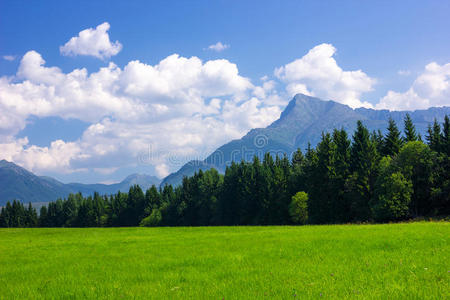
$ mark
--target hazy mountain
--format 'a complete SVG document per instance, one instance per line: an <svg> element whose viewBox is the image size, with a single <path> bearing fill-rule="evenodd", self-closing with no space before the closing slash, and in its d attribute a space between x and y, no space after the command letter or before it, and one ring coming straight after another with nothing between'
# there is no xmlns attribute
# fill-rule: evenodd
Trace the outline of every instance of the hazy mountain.
<svg viewBox="0 0 450 300"><path fill-rule="evenodd" d="M289 155L299 148L305 151L309 141L313 147L319 142L323 131L330 132L335 128L344 128L351 135L356 127L356 121L361 120L371 130L380 130L385 133L390 116L397 122L398 127L403 131L403 119L408 112L416 125L416 130L425 138L427 126L436 118L439 122L443 122L444 116L450 113L450 107L432 108L425 110L419 110L411 112L403 111L376 110L363 108L353 109L348 106L332 101L326 101L300 94L293 98L277 120L265 128L251 129L242 139L234 140L220 147L203 161L192 161L183 166L180 170L167 176L163 181L161 185L170 184L178 185L184 176L190 176L200 169L204 170L213 167L222 172L231 161L251 160L255 154L261 156L266 152L277 153L285 153Z"/></svg>
<svg viewBox="0 0 450 300"><path fill-rule="evenodd" d="M90 184L72 183L66 184L72 191L81 192L84 194L90 194L96 191L102 194L111 194L116 193L119 191L124 192L128 192L130 186L137 184L145 191L153 185L159 186L161 180L154 176L147 175L143 174L132 174L127 177L119 183L106 185L107 184Z"/></svg>
<svg viewBox="0 0 450 300"><path fill-rule="evenodd" d="M160 180L153 176L138 174L134 174L129 176L119 183L107 185L105 184L86 184L74 183L64 184L53 178L44 176L38 176L15 164L2 159L0 162L0 207L8 201L15 199L25 202L47 202L56 200L58 198L67 197L69 193L74 193L81 192L85 195L93 194L96 191L102 194L111 194L119 191L127 192L130 186L138 183L144 190L148 188L152 185L160 185Z"/></svg>

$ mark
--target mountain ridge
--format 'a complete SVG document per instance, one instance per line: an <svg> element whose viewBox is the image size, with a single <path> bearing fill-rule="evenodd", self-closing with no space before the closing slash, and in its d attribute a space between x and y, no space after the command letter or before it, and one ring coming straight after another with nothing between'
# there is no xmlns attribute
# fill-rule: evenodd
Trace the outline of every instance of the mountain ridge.
<svg viewBox="0 0 450 300"><path fill-rule="evenodd" d="M132 174L126 177L125 179L118 183L108 185L102 184L63 183L51 177L45 176L38 176L12 162L4 160L0 160L0 206L6 204L7 201L18 200L25 202L39 203L53 201L59 198L67 197L71 193L76 193L80 192L85 195L91 195L95 192L102 194L111 194L119 192L117 191L127 192L130 186L138 183L144 190L154 185L158 186L161 180L154 176L143 174Z"/></svg>

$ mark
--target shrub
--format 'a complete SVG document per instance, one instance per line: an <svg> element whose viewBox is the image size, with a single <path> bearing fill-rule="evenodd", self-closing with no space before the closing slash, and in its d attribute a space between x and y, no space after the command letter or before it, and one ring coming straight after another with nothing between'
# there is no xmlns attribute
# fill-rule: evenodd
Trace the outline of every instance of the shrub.
<svg viewBox="0 0 450 300"><path fill-rule="evenodd" d="M292 198L291 202L289 206L289 212L291 219L292 222L296 224L306 224L308 220L308 194L302 191L295 194Z"/></svg>
<svg viewBox="0 0 450 300"><path fill-rule="evenodd" d="M145 227L153 227L157 226L161 223L162 219L162 217L161 213L159 209L153 209L150 215L141 220L140 225L140 226Z"/></svg>

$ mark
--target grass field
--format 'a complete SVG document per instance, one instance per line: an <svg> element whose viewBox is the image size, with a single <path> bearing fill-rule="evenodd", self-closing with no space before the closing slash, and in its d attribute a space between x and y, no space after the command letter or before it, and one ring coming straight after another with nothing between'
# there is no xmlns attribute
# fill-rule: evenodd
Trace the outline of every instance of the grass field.
<svg viewBox="0 0 450 300"><path fill-rule="evenodd" d="M140 228L48 229L0 229L0 298L93 298L236 299L274 299L337 298L391 299L395 298L438 299L450 299L450 224L445 222L407 224L280 227Z"/></svg>

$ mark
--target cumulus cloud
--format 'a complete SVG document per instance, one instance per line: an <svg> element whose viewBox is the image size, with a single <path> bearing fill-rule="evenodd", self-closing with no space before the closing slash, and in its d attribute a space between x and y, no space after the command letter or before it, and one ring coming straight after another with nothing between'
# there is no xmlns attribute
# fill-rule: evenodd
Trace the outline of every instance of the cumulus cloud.
<svg viewBox="0 0 450 300"><path fill-rule="evenodd" d="M19 139L13 139L0 144L0 152L2 155L2 159L13 161L18 164L24 166L29 170L38 172L42 170L51 171L56 171L62 173L68 173L78 171L71 168L70 161L77 158L77 156L82 155L80 152L80 147L76 143L70 142L67 143L61 140L53 141L49 147L40 147L33 145L29 145L27 137Z"/></svg>
<svg viewBox="0 0 450 300"><path fill-rule="evenodd" d="M102 174L110 173L120 167L146 163L161 177L175 170L188 160L193 158L202 159L217 147L231 139L238 138L252 128L266 126L280 116L280 107L271 101L275 98L274 82L268 80L260 86L253 85L248 78L241 76L236 65L224 59L203 61L196 57L188 58L173 54L154 65L132 60L123 69L112 63L92 73L83 68L66 73L57 67L47 66L42 56L34 51L30 51L22 57L16 76L0 78L0 149L1 157L15 162L33 171L40 173L48 171L61 172L77 172L90 170ZM91 124L78 140L71 142L55 141L46 147L31 146L26 138L18 139L14 137L26 126L27 119L32 116L39 117L55 116L79 119Z"/></svg>
<svg viewBox="0 0 450 300"><path fill-rule="evenodd" d="M380 101L376 106L377 109L402 110L406 110L425 109L430 107L449 106L450 104L450 63L443 65L432 62L425 66L425 70L415 80L412 85L407 91L402 93L393 91L389 91Z"/></svg>
<svg viewBox="0 0 450 300"><path fill-rule="evenodd" d="M220 41L215 44L208 46L208 48L206 49L218 52L220 52L229 48L231 46L227 44L222 44L222 41L221 43Z"/></svg>
<svg viewBox="0 0 450 300"><path fill-rule="evenodd" d="M69 73L63 73L58 67L45 67L45 63L40 54L34 51L28 51L21 60L15 82L12 78L0 77L0 108L3 114L0 120L0 133L12 135L23 129L26 123L26 118L32 115L40 117L57 116L64 118L74 118L89 122L94 122L106 116L113 116L118 119L125 118L139 118L143 113L144 104L137 100L125 96L117 92L117 82L122 71L115 65L110 63L108 67L101 68L96 72L89 75L86 69L76 69Z"/></svg>
<svg viewBox="0 0 450 300"><path fill-rule="evenodd" d="M16 57L17 56L11 55L5 55L4 54L3 59L9 61L14 61Z"/></svg>
<svg viewBox="0 0 450 300"><path fill-rule="evenodd" d="M371 107L371 104L360 100L361 94L372 90L375 80L360 70L350 71L344 71L337 63L333 56L336 52L336 48L329 44L321 44L313 48L303 57L276 69L274 75L287 84L286 91L292 96L296 93L302 93L326 99L331 99L353 107Z"/></svg>
<svg viewBox="0 0 450 300"><path fill-rule="evenodd" d="M96 27L95 29L89 28L79 32L78 36L72 38L64 45L59 48L62 55L69 56L83 55L88 56L93 56L102 59L106 59L119 53L122 49L122 45L119 41L111 42L109 37L108 30L110 29L110 25L108 22L104 22Z"/></svg>

